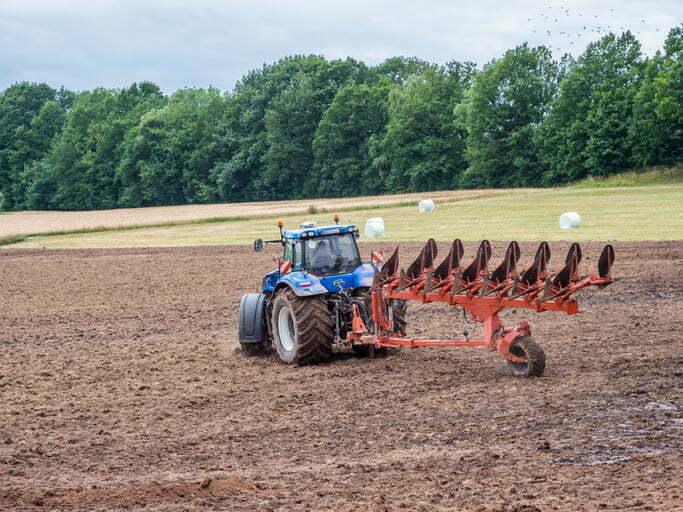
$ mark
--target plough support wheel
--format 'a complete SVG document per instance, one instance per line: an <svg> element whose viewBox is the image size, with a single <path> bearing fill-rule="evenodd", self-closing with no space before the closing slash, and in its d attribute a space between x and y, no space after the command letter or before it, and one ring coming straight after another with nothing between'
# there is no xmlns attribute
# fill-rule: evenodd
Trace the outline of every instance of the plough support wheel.
<svg viewBox="0 0 683 512"><path fill-rule="evenodd" d="M539 377L544 373L546 359L544 351L536 341L530 337L526 336L520 336L515 339L510 347L510 353L518 357L524 358L525 362L515 362L506 359L506 364L515 376L522 377Z"/></svg>

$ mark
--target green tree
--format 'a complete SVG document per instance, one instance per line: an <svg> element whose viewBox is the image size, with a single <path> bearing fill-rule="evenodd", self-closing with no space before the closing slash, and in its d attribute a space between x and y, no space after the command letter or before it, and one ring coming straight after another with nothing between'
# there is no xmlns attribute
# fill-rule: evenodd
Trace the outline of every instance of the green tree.
<svg viewBox="0 0 683 512"><path fill-rule="evenodd" d="M12 85L0 95L0 193L3 199L0 208L10 210L20 208L24 198L24 192L19 181L19 176L26 166L30 165L36 157L35 153L29 146L31 121L38 114L45 103L55 99L57 91L43 83L33 83L23 82Z"/></svg>
<svg viewBox="0 0 683 512"><path fill-rule="evenodd" d="M610 34L589 45L560 84L560 94L553 103L551 113L544 122L538 138L546 168L543 181L547 184L577 180L587 176L598 176L610 174L625 169L630 159L631 150L627 135L633 109L633 101L641 74L640 45L629 31L617 36Z"/></svg>
<svg viewBox="0 0 683 512"><path fill-rule="evenodd" d="M297 73L317 58L313 57L295 56L282 59L275 63L250 72L238 82L233 92L225 114L217 129L215 141L217 150L224 156L216 161L210 173L217 185L221 198L230 201L243 201L267 198L267 193L261 190L257 182L262 171L262 159L267 150L265 118L267 109L273 100L283 91L291 87Z"/></svg>
<svg viewBox="0 0 683 512"><path fill-rule="evenodd" d="M386 77L397 83L402 85L406 83L409 78L415 75L420 75L434 67L432 64L414 57L393 57L387 59L380 64L372 68L372 73L380 77Z"/></svg>
<svg viewBox="0 0 683 512"><path fill-rule="evenodd" d="M370 151L370 144L374 137L382 137L387 120L386 115L386 102L389 93L396 85L385 76L369 84L349 84L339 90L324 114L318 125L313 142L315 160L312 180L316 185L318 194L322 196L349 196L382 193L386 188L379 173L373 166Z"/></svg>
<svg viewBox="0 0 683 512"><path fill-rule="evenodd" d="M218 199L218 189L210 174L215 162L213 148L216 128L224 114L226 104L220 92L216 88L207 89L182 89L173 94L165 107L153 109L143 115L139 123L128 132L124 144L124 154L116 174L122 184L120 203L127 206L183 204L190 203L207 203Z"/></svg>
<svg viewBox="0 0 683 512"><path fill-rule="evenodd" d="M475 72L475 66L471 63L452 62L443 67L434 66L417 75L412 75L403 86L393 89L389 94L387 111L388 119L385 134L381 140L375 139L377 145L373 148L374 164L384 175L386 189L392 191L419 191L452 188L457 185L460 174L467 166L464 158L465 132L455 124L454 109L462 100L465 92L469 87Z"/></svg>
<svg viewBox="0 0 683 512"><path fill-rule="evenodd" d="M632 121L629 127L629 141L632 147L632 163L637 166L648 166L660 164L668 164L683 161L683 24L671 30L664 45L664 52L659 52L645 63L641 86L635 95Z"/></svg>
<svg viewBox="0 0 683 512"><path fill-rule="evenodd" d="M547 114L550 103L556 94L560 67L546 47L530 47L524 44L506 52L501 59L496 59L486 65L476 76L463 104L457 110L458 122L468 131L466 156L470 165L460 181L465 187L492 187L539 186L542 170L534 136Z"/></svg>
<svg viewBox="0 0 683 512"><path fill-rule="evenodd" d="M665 64L663 71L657 81L656 86L655 98L657 103L656 112L658 118L666 128L668 135L664 143L663 163L679 162L683 161L683 23L670 31L666 41L664 54Z"/></svg>
<svg viewBox="0 0 683 512"><path fill-rule="evenodd" d="M351 81L362 81L367 75L367 66L352 59L328 62L321 57L309 57L300 71L294 76L290 86L278 94L269 104L265 118L266 135L265 139L266 150L261 159L263 170L256 182L261 197L267 199L282 199L319 195L318 184L312 177L314 158L312 144L316 129L323 114L339 89Z"/></svg>
<svg viewBox="0 0 683 512"><path fill-rule="evenodd" d="M121 184L116 172L124 153L123 142L128 131L137 124L144 113L165 104L167 100L157 85L149 82L142 82L120 90L97 89L80 94L73 102L73 106L67 117L66 125L55 142L48 159L55 185L55 191L52 201L56 208L73 210L111 208L119 206Z"/></svg>
<svg viewBox="0 0 683 512"><path fill-rule="evenodd" d="M39 112L32 120L28 129L21 127L17 129L14 149L9 156L10 161L16 161L23 166L14 184L13 191L17 208L45 209L49 207L49 199L54 191L54 181L51 175L48 180L41 179L41 185L34 187L34 183L42 172L50 172L48 167L44 165L39 165L39 161L48 155L54 139L62 131L65 121L66 113L62 105L55 101L47 101L41 108Z"/></svg>

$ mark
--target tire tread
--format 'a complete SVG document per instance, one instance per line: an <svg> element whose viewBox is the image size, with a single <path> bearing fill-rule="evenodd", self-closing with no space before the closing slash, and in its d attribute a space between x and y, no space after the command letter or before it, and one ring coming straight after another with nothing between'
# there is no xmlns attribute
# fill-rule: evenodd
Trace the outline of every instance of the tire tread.
<svg viewBox="0 0 683 512"><path fill-rule="evenodd" d="M527 359L526 365L522 366L522 363L515 363L506 359L507 365L514 375L522 377L539 377L543 375L546 362L546 357L544 352L540 345L532 338L527 336L519 336L512 343L510 350L517 347L523 351Z"/></svg>
<svg viewBox="0 0 683 512"><path fill-rule="evenodd" d="M289 288L282 292L291 309L296 332L298 348L295 362L301 366L325 362L330 359L332 350L333 326L325 296L299 297Z"/></svg>

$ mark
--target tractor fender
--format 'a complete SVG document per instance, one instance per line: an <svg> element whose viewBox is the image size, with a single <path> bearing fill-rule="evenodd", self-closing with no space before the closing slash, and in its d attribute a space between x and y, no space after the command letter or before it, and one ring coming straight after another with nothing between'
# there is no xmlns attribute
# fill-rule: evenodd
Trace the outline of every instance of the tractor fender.
<svg viewBox="0 0 683 512"><path fill-rule="evenodd" d="M307 297L329 293L327 289L322 284L319 278L309 273L297 272L293 272L284 275L276 286L275 291L276 293L285 286L288 286L298 297Z"/></svg>
<svg viewBox="0 0 683 512"><path fill-rule="evenodd" d="M239 341L242 343L261 343L267 338L266 317L266 295L259 293L248 293L243 295L240 302L239 325Z"/></svg>

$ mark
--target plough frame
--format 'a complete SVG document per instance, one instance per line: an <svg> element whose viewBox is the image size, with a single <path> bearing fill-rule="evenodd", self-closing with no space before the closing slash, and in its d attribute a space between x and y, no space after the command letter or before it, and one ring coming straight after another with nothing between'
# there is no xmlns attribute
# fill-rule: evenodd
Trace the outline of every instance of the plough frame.
<svg viewBox="0 0 683 512"><path fill-rule="evenodd" d="M578 272L578 265L581 259L581 250L578 244L572 244L565 260L565 266L552 277L545 271L551 253L548 244L543 241L538 249L533 263L519 277L516 266L520 253L517 242L511 242L502 263L491 273L486 268L491 254L490 243L485 240L481 242L475 258L466 269L459 268L463 252L461 240L455 239L447 257L435 270L433 263L436 252L436 243L430 239L408 271L398 271L398 249L376 275L371 292L371 326L366 324L357 306L354 306L352 328L347 334L347 341L356 344L367 344L374 348L481 346L487 347L489 351L496 351L511 363L524 363L527 359L514 354L509 350L517 338L531 335L531 328L528 322L522 321L512 328L505 328L498 314L505 308L531 309L537 312L550 311L562 311L571 316L579 312L578 302L568 297L584 287L595 285L603 287L613 282L611 270L614 259L614 251L611 245L605 246L599 260L597 276L591 268L588 276L581 278ZM484 339L470 340L465 331L466 339L415 339L399 335L394 332L390 303L395 300L416 301L424 303L439 302L461 307L470 313L474 321L483 323Z"/></svg>

